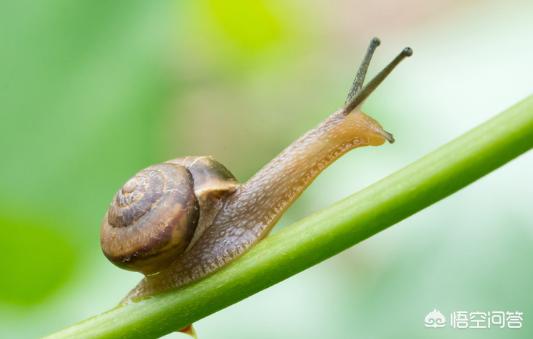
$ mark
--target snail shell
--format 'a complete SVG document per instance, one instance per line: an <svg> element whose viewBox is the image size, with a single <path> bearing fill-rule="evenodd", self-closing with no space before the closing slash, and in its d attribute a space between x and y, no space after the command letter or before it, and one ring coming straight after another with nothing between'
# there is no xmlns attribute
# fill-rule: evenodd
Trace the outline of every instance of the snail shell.
<svg viewBox="0 0 533 339"><path fill-rule="evenodd" d="M139 172L127 182L116 194L101 225L101 247L106 257L119 267L148 274L153 274L166 267L194 243L208 226L222 205L224 196L236 189L237 183L234 177L226 168L211 157L186 157L151 166Z"/></svg>

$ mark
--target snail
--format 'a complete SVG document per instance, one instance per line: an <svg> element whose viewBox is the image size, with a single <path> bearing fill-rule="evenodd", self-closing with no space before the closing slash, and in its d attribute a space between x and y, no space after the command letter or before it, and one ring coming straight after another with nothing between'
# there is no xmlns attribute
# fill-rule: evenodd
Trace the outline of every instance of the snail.
<svg viewBox="0 0 533 339"><path fill-rule="evenodd" d="M143 273L146 277L126 297L126 301L134 300L186 285L203 278L228 264L243 254L267 235L285 211L326 167L351 149L364 146L375 146L394 141L392 134L385 131L378 122L360 111L363 102L404 58L412 54L411 48L405 48L363 88L363 83L371 58L380 41L375 37L370 43L365 56L358 70L344 107L334 113L294 142L245 183L239 183L229 170L210 156L191 156L172 160L146 168L135 175L116 194L101 224L101 246L104 254L114 264L122 268Z"/></svg>

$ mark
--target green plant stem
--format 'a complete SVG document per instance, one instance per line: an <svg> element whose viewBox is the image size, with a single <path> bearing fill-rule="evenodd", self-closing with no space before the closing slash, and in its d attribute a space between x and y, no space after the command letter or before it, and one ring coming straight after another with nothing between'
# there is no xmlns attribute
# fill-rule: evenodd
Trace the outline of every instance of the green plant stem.
<svg viewBox="0 0 533 339"><path fill-rule="evenodd" d="M236 261L207 278L186 287L131 304L120 306L51 335L50 338L80 337L119 338L138 338L157 337L173 331L237 302L324 260L396 223L464 187L533 147L533 95L476 128L425 156L417 161L361 191L268 237Z"/></svg>

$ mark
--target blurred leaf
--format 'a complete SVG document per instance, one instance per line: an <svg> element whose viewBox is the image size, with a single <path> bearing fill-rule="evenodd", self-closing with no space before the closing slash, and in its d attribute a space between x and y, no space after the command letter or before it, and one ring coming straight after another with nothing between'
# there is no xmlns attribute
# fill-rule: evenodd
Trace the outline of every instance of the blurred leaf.
<svg viewBox="0 0 533 339"><path fill-rule="evenodd" d="M207 0L206 4L208 11L216 26L225 36L230 41L237 47L247 52L257 52L281 39L284 33L283 25L281 21L264 0L253 1L235 0Z"/></svg>
<svg viewBox="0 0 533 339"><path fill-rule="evenodd" d="M0 268L2 275L0 282L0 302L19 305L28 305L38 303L59 288L70 276L78 258L72 244L69 239L40 221L34 220L23 220L0 216L0 246L3 252L0 261Z"/></svg>
<svg viewBox="0 0 533 339"><path fill-rule="evenodd" d="M1 258L0 302L28 306L37 304L62 286L81 257L87 263L93 256L102 260L98 242L99 223L113 194L130 175L149 164L162 160L160 130L177 89L171 90L173 75L169 70L167 57L171 18L176 9L173 2L117 1L87 1L49 0L40 2L22 1L0 2L0 36L3 46L0 56L0 147L2 162L0 169L0 217L0 246L8 255ZM35 328L42 328L47 321L44 316L32 323ZM85 267L75 273L90 275L90 268ZM54 302L73 297L58 294ZM34 311L38 312L52 305L48 303ZM8 309L8 315L16 315L16 310Z"/></svg>
<svg viewBox="0 0 533 339"><path fill-rule="evenodd" d="M0 100L2 119L0 142L3 161L0 170L0 201L11 206L23 206L36 215L45 213L55 219L75 223L80 234L93 236L86 241L97 246L98 224L112 195L125 179L141 168L157 161L160 142L158 131L165 118L165 111L171 98L171 77L165 69L164 55L167 38L166 17L171 4L136 1L94 2L74 2L63 0L36 2L24 1L0 5L0 19L4 42L9 48L0 54L0 88Z"/></svg>

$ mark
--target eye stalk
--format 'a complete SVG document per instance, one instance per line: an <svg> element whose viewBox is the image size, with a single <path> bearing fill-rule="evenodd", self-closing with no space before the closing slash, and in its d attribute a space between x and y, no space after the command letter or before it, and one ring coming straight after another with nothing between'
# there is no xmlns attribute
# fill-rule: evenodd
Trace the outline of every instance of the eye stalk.
<svg viewBox="0 0 533 339"><path fill-rule="evenodd" d="M351 88L346 98L345 105L348 105L349 103L361 89L363 85L368 68L373 55L376 49L381 43L378 37L374 37L371 41L368 47L366 54L357 71L356 76L354 80Z"/></svg>
<svg viewBox="0 0 533 339"><path fill-rule="evenodd" d="M403 59L412 55L413 53L412 49L409 47L404 48L389 64L370 81L367 85L363 87L363 83L372 57L376 48L380 45L380 40L377 38L373 38L370 43L365 56L359 68L351 89L350 90L345 105L344 114L348 114L361 105L364 101L381 83Z"/></svg>

